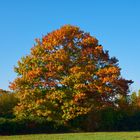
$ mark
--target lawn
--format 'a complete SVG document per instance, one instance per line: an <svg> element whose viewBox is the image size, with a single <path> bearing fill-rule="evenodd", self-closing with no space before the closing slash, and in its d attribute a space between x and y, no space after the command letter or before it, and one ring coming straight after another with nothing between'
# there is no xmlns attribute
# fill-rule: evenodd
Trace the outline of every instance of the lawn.
<svg viewBox="0 0 140 140"><path fill-rule="evenodd" d="M99 132L97 133L77 133L61 134L41 134L29 135L25 135L9 136L0 136L0 140L140 140L140 132Z"/></svg>

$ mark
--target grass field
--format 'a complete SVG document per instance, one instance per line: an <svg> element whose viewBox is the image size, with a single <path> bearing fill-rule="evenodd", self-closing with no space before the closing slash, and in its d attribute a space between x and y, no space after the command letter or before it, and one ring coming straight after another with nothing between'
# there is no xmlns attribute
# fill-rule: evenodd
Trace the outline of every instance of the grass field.
<svg viewBox="0 0 140 140"><path fill-rule="evenodd" d="M29 135L25 135L9 136L0 136L0 140L140 140L140 132L99 132L97 133L77 133L61 134L41 134Z"/></svg>

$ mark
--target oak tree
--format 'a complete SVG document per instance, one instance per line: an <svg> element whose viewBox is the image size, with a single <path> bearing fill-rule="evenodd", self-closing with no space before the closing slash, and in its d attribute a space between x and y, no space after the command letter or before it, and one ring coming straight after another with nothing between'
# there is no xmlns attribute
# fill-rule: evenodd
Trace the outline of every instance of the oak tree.
<svg viewBox="0 0 140 140"><path fill-rule="evenodd" d="M79 27L69 25L65 25L59 29L47 34L47 35L42 37L42 39L36 39L36 43L32 49L31 47L31 53L20 60L15 68L15 70L18 75L16 79L11 83L10 88L14 90L17 94L20 101L15 110L15 114L19 117L37 116L41 117L45 117L49 120L63 123L75 118L75 117L86 114L93 110L100 109L106 106L110 106L115 105L117 100L119 96L127 96L129 89L129 85L133 81L122 78L118 64L118 60L114 57L110 57L108 51L103 50L102 45L99 45L98 40L87 33L79 29Z"/></svg>

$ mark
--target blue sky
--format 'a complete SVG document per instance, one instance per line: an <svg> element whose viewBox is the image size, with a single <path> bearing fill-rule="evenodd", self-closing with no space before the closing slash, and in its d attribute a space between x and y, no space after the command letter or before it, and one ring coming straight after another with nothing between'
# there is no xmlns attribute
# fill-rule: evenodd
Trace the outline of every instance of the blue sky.
<svg viewBox="0 0 140 140"><path fill-rule="evenodd" d="M34 44L34 39L39 38L51 31L57 29L61 26L65 24L69 24L79 26L83 30L90 33L99 40L99 44L103 45L105 50L109 50L110 56L116 56L119 60L119 65L122 69L122 76L127 79L132 79L135 83L131 86L131 90L138 90L140 87L140 37L140 0L0 0L0 88L4 89L8 89L9 82L13 81L16 76L16 74L13 69L14 65L16 65L18 60L22 57L30 53L30 49Z"/></svg>

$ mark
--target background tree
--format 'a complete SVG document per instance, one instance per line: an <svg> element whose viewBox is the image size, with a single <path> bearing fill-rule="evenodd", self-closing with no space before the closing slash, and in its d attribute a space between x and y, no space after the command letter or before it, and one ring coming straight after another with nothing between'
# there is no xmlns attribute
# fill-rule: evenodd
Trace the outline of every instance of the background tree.
<svg viewBox="0 0 140 140"><path fill-rule="evenodd" d="M137 92L132 92L132 94L130 96L130 104L133 109L134 113L136 111L140 111L140 90Z"/></svg>
<svg viewBox="0 0 140 140"><path fill-rule="evenodd" d="M13 109L17 104L18 100L15 95L16 94L12 93L9 91L4 90L0 89L0 117L5 117L6 118L13 117Z"/></svg>
<svg viewBox="0 0 140 140"><path fill-rule="evenodd" d="M77 27L69 25L65 25L58 30L49 33L41 39L36 39L36 44L31 50L30 54L18 61L18 65L15 70L18 76L10 86L17 94L20 101L15 110L15 114L19 117L37 116L44 117L51 121L61 122L63 123L73 119L76 117L86 114L94 110L99 110L107 106L116 106L118 97L121 96L125 97L129 90L129 86L132 82L121 77L120 70L118 64L118 60L114 57L109 57L108 51L104 51L102 46L98 44L98 40L89 34L82 31Z"/></svg>

